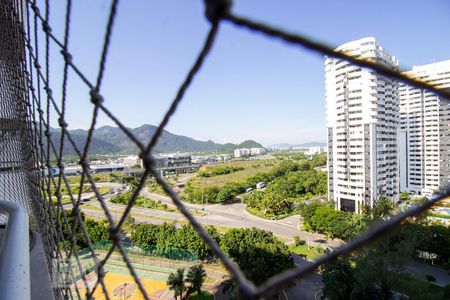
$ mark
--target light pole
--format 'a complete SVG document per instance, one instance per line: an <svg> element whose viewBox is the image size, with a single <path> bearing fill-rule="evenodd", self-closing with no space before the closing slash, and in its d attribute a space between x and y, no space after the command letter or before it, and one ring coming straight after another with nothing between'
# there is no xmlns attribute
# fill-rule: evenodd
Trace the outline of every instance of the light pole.
<svg viewBox="0 0 450 300"><path fill-rule="evenodd" d="M204 202L203 198L204 200L204 185L202 185L202 195L201 199L202 205L202 212L204 209L204 205L203 200Z"/></svg>

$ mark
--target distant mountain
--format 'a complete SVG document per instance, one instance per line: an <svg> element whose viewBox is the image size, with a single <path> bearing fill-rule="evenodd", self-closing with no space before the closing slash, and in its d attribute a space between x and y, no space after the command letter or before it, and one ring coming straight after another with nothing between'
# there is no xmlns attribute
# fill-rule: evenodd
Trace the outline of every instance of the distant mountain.
<svg viewBox="0 0 450 300"><path fill-rule="evenodd" d="M275 144L268 147L270 149L295 149L309 147L325 147L326 145L326 143L322 142L306 142L308 143L298 144L293 144L285 143Z"/></svg>
<svg viewBox="0 0 450 300"><path fill-rule="evenodd" d="M219 144L210 140L206 141L200 141L186 136L176 135L164 130L153 152L160 153L187 152L214 152L227 153L233 151L238 148L243 148L264 147L255 141L249 140L245 141L238 145L229 143L225 144ZM94 131L89 150L89 154L133 154L138 152L138 148L119 127L103 126ZM145 145L148 143L158 127L146 124L136 128L129 128L136 138ZM78 149L82 150L86 141L88 130L78 129L69 131ZM55 148L59 151L61 129L52 129L52 140ZM66 136L64 143L64 151L65 155L75 155L76 153L72 145L68 141Z"/></svg>
<svg viewBox="0 0 450 300"><path fill-rule="evenodd" d="M305 143L297 145L293 145L293 147L325 147L327 144L323 142L307 142L309 143Z"/></svg>
<svg viewBox="0 0 450 300"><path fill-rule="evenodd" d="M264 148L262 145L252 140L247 140L237 145L236 144L228 143L225 144L220 146L217 151L226 153L231 152L237 149L244 148Z"/></svg>

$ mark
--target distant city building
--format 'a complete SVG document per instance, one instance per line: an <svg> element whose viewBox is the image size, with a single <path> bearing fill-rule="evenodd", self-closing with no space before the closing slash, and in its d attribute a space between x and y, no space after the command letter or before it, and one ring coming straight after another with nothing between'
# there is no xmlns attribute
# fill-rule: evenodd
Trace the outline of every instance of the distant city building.
<svg viewBox="0 0 450 300"><path fill-rule="evenodd" d="M268 148L272 151L285 151L292 150L292 146L290 145L273 145Z"/></svg>
<svg viewBox="0 0 450 300"><path fill-rule="evenodd" d="M399 89L400 93L400 115L401 119L399 135L400 169L400 191L406 191L412 194L431 196L434 191L449 183L450 179L450 118L448 101L442 99L433 93L401 84ZM450 89L450 60L419 66L414 66L412 70L404 73L410 77L424 81L443 89Z"/></svg>
<svg viewBox="0 0 450 300"><path fill-rule="evenodd" d="M326 148L318 146L314 146L312 147L308 147L304 149L307 150L303 152L307 155L312 155L324 153Z"/></svg>
<svg viewBox="0 0 450 300"><path fill-rule="evenodd" d="M236 158L241 157L245 157L261 155L266 153L266 149L264 148L251 148L249 149L245 148L242 148L234 150L234 155Z"/></svg>
<svg viewBox="0 0 450 300"><path fill-rule="evenodd" d="M121 164L104 164L102 165L92 165L91 164L90 169L93 174L97 173L110 172L124 171L126 167L125 165Z"/></svg>
<svg viewBox="0 0 450 300"><path fill-rule="evenodd" d="M397 138L399 98L398 93L398 83L382 76L373 71L353 65L346 61L334 58L325 58L325 85L327 140L328 166L328 198L334 201L336 209L360 213L362 205L372 206L381 196L394 200L398 198ZM376 62L392 70L398 70L398 60L377 43L375 38L370 37L347 43L335 49L354 57Z"/></svg>
<svg viewBox="0 0 450 300"><path fill-rule="evenodd" d="M167 157L169 167L178 166L192 165L192 159L191 155L172 155Z"/></svg>
<svg viewBox="0 0 450 300"><path fill-rule="evenodd" d="M153 156L155 163L156 167L159 168L163 168L168 167L168 158L164 156L155 155Z"/></svg>
<svg viewBox="0 0 450 300"><path fill-rule="evenodd" d="M132 156L128 156L124 158L123 157L122 163L126 166L131 167L137 165L143 167L143 163L141 158L135 155L130 155Z"/></svg>

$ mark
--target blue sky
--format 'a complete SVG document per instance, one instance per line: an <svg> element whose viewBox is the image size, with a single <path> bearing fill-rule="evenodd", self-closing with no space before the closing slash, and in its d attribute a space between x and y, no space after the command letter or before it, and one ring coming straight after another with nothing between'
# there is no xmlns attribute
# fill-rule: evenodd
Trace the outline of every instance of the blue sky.
<svg viewBox="0 0 450 300"><path fill-rule="evenodd" d="M240 142L246 139L254 139L266 145L283 142L298 143L313 141L325 141L325 124L323 59L321 55L240 29L224 21L212 52L167 128L170 132L204 140L211 139L217 142ZM158 124L198 53L207 33L209 25L203 15L203 1L184 0L146 1L131 0L120 2L103 84L101 91L105 98L105 104L127 127L136 127L143 124ZM287 1L246 0L235 2L233 8L235 13L291 31L307 35L334 46L367 36L375 36L386 49L399 58L402 69L407 69L412 66L450 59L450 2L445 0L411 1L402 0L390 1ZM109 1L101 0L96 1L78 0L73 3L69 48L75 62L91 81L95 81L109 5ZM74 73L70 71L68 86L68 122L71 129L89 127L92 111L88 91ZM62 65L58 48L51 46L51 85L57 100L60 101ZM53 1L50 13L54 34L63 39L64 1ZM97 126L114 124L104 115L100 114ZM40 47L42 58L44 48Z"/></svg>

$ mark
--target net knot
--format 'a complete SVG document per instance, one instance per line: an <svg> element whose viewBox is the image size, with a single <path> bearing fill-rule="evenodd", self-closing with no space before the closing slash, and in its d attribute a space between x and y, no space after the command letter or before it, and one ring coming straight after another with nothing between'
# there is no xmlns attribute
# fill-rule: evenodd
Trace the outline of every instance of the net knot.
<svg viewBox="0 0 450 300"><path fill-rule="evenodd" d="M68 127L68 125L63 118L58 118L58 123L61 128L65 128L64 129Z"/></svg>
<svg viewBox="0 0 450 300"><path fill-rule="evenodd" d="M31 4L31 5L32 10L37 14L35 15L40 15L40 11L39 9L33 1Z"/></svg>
<svg viewBox="0 0 450 300"><path fill-rule="evenodd" d="M232 0L204 0L205 8L205 14L207 19L212 23L216 22L222 18L227 14L229 13L232 4Z"/></svg>
<svg viewBox="0 0 450 300"><path fill-rule="evenodd" d="M43 29L44 32L48 34L51 33L52 30L47 21L43 21L42 25Z"/></svg>
<svg viewBox="0 0 450 300"><path fill-rule="evenodd" d="M99 93L97 89L93 89L90 91L91 101L94 105L100 105L104 100L102 96Z"/></svg>
<svg viewBox="0 0 450 300"><path fill-rule="evenodd" d="M46 86L45 90L47 93L48 97L52 98L50 97L52 97L52 92L51 88L47 87Z"/></svg>
<svg viewBox="0 0 450 300"><path fill-rule="evenodd" d="M154 160L149 153L147 156L145 153L140 153L139 156L142 160L143 164L146 169L150 169L151 168L155 165L155 161Z"/></svg>
<svg viewBox="0 0 450 300"><path fill-rule="evenodd" d="M62 54L64 58L67 63L72 63L72 56L68 51L67 53L66 49L62 49L64 50L61 50L61 54Z"/></svg>
<svg viewBox="0 0 450 300"><path fill-rule="evenodd" d="M103 278L105 277L105 273L103 269L103 268L98 266L97 271L98 278L104 279Z"/></svg>

